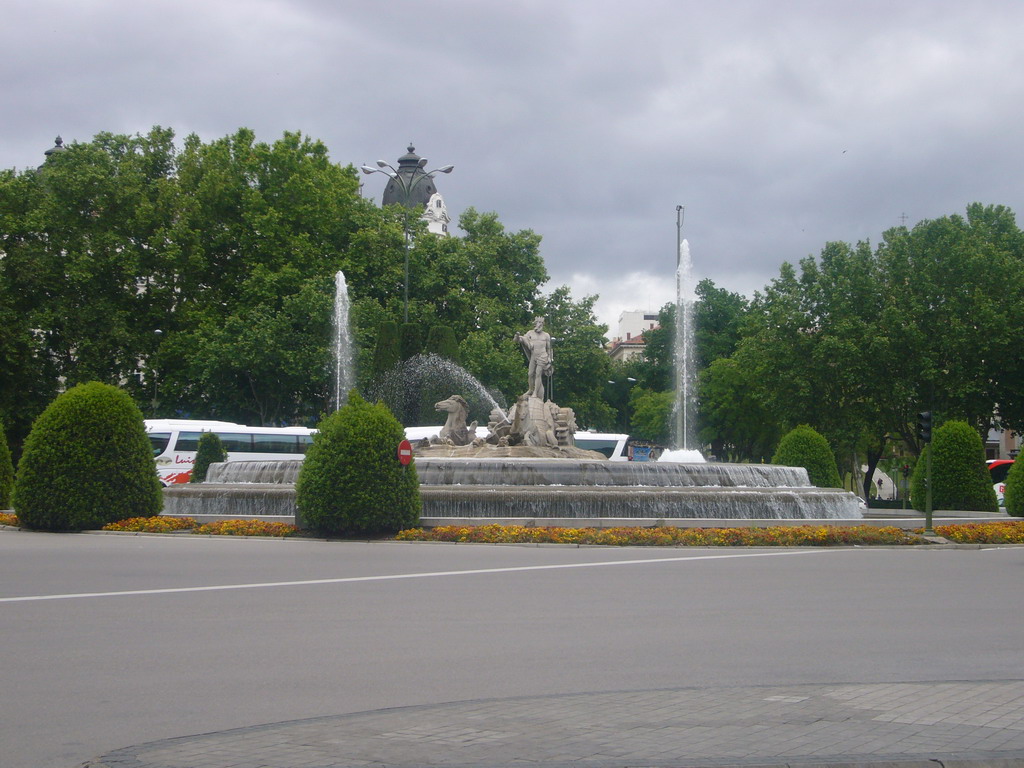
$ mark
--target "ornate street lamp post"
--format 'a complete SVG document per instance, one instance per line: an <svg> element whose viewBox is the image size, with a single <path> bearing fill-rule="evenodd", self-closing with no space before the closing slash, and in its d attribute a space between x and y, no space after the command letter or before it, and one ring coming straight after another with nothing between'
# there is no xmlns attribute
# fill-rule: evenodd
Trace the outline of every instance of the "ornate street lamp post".
<svg viewBox="0 0 1024 768"><path fill-rule="evenodd" d="M403 218L404 240L404 322L408 322L409 282L409 209L420 205L414 195L426 181L428 186L423 191L428 193L433 185L428 182L438 173L448 174L454 169L454 165L446 165L430 171L424 171L428 159L417 157L414 153L414 147L409 145L408 154L399 159L399 169L382 160L376 161L377 169L366 165L361 166L361 171L365 174L381 173L388 176L392 181L385 193L385 205L389 196L396 202L401 203L406 211Z"/></svg>

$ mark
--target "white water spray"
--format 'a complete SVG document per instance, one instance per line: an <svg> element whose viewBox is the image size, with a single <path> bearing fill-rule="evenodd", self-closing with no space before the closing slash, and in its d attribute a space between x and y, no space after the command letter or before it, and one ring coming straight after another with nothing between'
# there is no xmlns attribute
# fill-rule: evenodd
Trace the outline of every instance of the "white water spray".
<svg viewBox="0 0 1024 768"><path fill-rule="evenodd" d="M347 401L348 393L355 385L355 374L351 333L349 319L350 301L343 271L337 271L335 278L335 294L333 320L334 395L333 404L335 409L341 408Z"/></svg>
<svg viewBox="0 0 1024 768"><path fill-rule="evenodd" d="M684 239L680 245L676 278L676 310L674 344L675 396L673 408L673 436L675 448L695 458L687 460L701 460L695 437L695 413L696 409L695 378L694 305L696 297L692 277L692 265L688 241Z"/></svg>

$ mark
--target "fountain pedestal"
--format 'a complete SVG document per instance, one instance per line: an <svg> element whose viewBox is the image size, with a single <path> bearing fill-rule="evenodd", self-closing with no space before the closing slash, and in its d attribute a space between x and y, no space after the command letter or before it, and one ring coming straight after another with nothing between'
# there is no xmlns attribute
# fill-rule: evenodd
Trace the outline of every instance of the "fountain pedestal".
<svg viewBox="0 0 1024 768"><path fill-rule="evenodd" d="M640 463L568 458L462 457L420 457L415 460L423 506L421 515L428 526L470 521L481 523L504 522L562 525L569 519L591 526L611 519L649 525L684 520L846 520L862 518L858 496L842 490L811 487L805 469L772 465ZM236 462L211 465L207 483L165 488L165 514L183 516L209 515L232 516L296 515L293 489L300 462Z"/></svg>

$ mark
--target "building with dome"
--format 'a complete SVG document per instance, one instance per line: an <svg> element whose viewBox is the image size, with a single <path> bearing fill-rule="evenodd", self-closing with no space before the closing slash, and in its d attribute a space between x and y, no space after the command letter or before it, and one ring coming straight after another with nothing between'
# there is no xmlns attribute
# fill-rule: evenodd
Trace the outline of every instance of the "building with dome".
<svg viewBox="0 0 1024 768"><path fill-rule="evenodd" d="M428 231L443 236L448 235L448 225L451 220L444 202L434 182L436 172L449 173L453 166L445 166L435 171L426 171L427 159L417 155L414 146L410 144L405 155L399 158L397 168L388 166L393 173L386 173L390 178L382 197L382 206L398 204L421 212L421 218L427 222Z"/></svg>

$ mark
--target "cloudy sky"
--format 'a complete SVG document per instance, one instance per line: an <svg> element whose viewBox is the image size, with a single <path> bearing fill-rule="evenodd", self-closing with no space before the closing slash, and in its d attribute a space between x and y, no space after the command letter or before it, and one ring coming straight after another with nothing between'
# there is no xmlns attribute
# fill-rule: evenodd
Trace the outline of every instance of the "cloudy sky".
<svg viewBox="0 0 1024 768"><path fill-rule="evenodd" d="M210 140L247 125L267 142L292 129L323 140L337 163L395 162L411 141L432 166L457 166L437 183L454 218L467 207L497 212L508 229L537 231L553 286L570 284L576 296L599 293L598 316L615 330L619 311L658 307L674 297L676 205L685 205L684 227L698 276L749 296L776 275L781 263L817 253L830 240L875 242L891 226L962 212L969 202L1000 203L1021 213L1024 172L1024 3L1014 0L790 0L633 0L629 2L598 0L173 0L4 0L0 6L0 73L4 114L0 124L0 168L34 168L58 132L67 141L87 141L99 131L138 133L158 124ZM363 193L379 201L385 178L367 176Z"/></svg>

